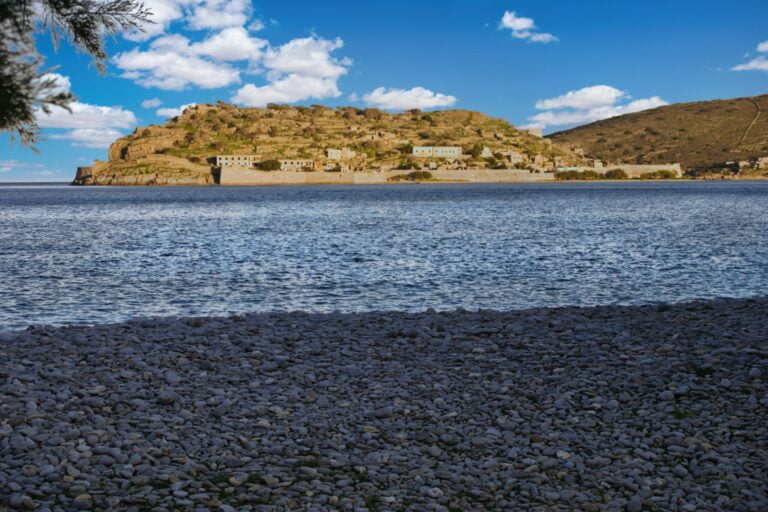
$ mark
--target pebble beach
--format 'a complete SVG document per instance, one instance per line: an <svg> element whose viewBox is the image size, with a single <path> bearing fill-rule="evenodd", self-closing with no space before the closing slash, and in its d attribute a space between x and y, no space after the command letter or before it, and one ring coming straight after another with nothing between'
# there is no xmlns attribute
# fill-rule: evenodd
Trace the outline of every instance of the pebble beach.
<svg viewBox="0 0 768 512"><path fill-rule="evenodd" d="M430 511L767 511L768 500L768 299L722 300L671 305L572 307L508 311L395 312L334 314L264 313L218 318L135 319L126 323L85 327L33 327L0 339L0 509L51 511Z"/></svg>

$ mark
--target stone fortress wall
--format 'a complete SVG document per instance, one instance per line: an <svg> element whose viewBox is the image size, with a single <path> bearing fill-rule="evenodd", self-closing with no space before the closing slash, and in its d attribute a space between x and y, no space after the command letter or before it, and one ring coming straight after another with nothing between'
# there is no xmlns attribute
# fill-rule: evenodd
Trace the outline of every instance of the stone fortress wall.
<svg viewBox="0 0 768 512"><path fill-rule="evenodd" d="M239 167L223 167L220 172L219 185L293 185L316 184L381 184L392 183L387 180L394 176L407 174L411 171L403 170L351 172L306 172L284 171L263 171ZM495 183L530 182L555 181L554 173L536 173L528 170L512 169L438 170L429 170L436 181L455 182Z"/></svg>

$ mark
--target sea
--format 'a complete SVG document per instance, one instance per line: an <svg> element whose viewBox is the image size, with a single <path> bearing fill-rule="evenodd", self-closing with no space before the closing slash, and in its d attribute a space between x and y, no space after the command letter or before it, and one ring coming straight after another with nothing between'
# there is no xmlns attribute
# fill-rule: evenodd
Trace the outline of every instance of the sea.
<svg viewBox="0 0 768 512"><path fill-rule="evenodd" d="M437 184L374 186L231 187L74 187L63 185L0 185L0 330L19 330L31 325L112 323L138 317L224 315L248 312L305 310L315 312L388 310L515 309L580 305L671 303L711 298L765 296L768 292L768 182L688 182L604 182L483 185Z"/></svg>

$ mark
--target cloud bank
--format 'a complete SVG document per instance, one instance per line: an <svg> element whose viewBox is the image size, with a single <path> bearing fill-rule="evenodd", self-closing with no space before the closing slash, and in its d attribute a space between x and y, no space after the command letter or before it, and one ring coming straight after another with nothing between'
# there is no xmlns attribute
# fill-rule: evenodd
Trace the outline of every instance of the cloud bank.
<svg viewBox="0 0 768 512"><path fill-rule="evenodd" d="M252 34L266 26L262 20L253 17L251 0L146 0L147 7L153 10L155 24L143 27L147 32L134 31L124 34L127 39L139 43L136 47L115 55L111 62L122 72L121 76L143 87L177 91L193 88L212 89L241 84L231 98L234 102L249 106L263 106L271 102L291 103L304 100L340 97L339 79L347 73L352 61L336 54L345 45L340 38L327 39L314 35L294 39L278 46ZM242 83L250 76L262 76L261 82ZM184 35L172 31L177 26L185 29Z"/></svg>
<svg viewBox="0 0 768 512"><path fill-rule="evenodd" d="M348 58L336 58L332 53L342 48L344 43L341 39L327 40L315 36L296 39L275 48L270 47L265 51L260 63L266 71L267 84L262 86L247 84L238 90L232 98L233 102L255 107L263 106L269 103L291 103L307 99L320 99L337 97L342 94L338 86L338 79L346 74L352 63Z"/></svg>
<svg viewBox="0 0 768 512"><path fill-rule="evenodd" d="M596 85L577 90L571 91L557 97L536 101L535 108L545 111L528 118L531 123L524 127L533 127L546 128L550 126L580 125L612 117L667 105L666 101L657 96L629 101L631 97L624 91L608 85Z"/></svg>
<svg viewBox="0 0 768 512"><path fill-rule="evenodd" d="M70 131L52 134L51 139L61 139L73 141L73 145L94 148L104 148L123 134L118 130L131 128L137 125L137 119L133 113L118 106L100 106L76 101L69 104L70 110L59 107L51 107L49 113L45 113L41 108L36 111L37 122L43 128L65 129ZM55 73L46 75L55 79L62 91L69 91L70 81L68 77Z"/></svg>

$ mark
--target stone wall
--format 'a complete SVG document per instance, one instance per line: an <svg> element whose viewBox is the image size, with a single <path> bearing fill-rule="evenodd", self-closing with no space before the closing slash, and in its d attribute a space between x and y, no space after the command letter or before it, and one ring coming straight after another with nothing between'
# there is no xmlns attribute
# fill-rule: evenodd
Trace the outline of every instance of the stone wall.
<svg viewBox="0 0 768 512"><path fill-rule="evenodd" d="M382 184L389 183L387 178L410 173L403 170L356 172L302 172L280 171L261 171L242 168L228 167L221 170L220 185L292 185L315 184ZM529 182L554 181L554 175L550 173L533 173L527 170L506 170L479 169L475 170L433 170L429 171L436 180L450 182L499 183L512 182Z"/></svg>

